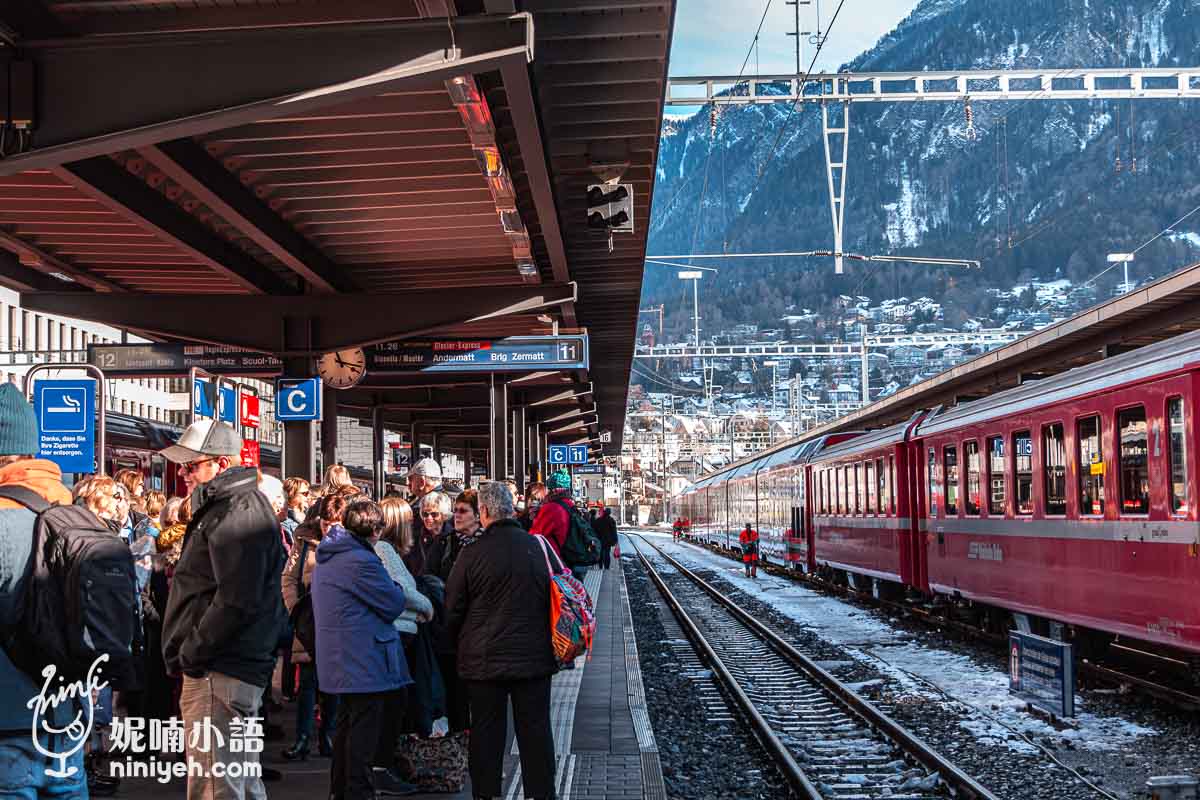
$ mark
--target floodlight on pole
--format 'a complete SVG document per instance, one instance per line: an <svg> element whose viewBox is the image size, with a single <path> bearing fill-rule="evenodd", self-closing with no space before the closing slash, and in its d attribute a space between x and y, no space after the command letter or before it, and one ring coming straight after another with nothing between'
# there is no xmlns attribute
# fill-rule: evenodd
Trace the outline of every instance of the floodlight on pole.
<svg viewBox="0 0 1200 800"><path fill-rule="evenodd" d="M1108 263L1122 263L1124 279L1122 286L1123 293L1129 292L1132 288L1130 284L1128 272L1130 263L1135 260L1135 253L1109 253L1106 259Z"/></svg>

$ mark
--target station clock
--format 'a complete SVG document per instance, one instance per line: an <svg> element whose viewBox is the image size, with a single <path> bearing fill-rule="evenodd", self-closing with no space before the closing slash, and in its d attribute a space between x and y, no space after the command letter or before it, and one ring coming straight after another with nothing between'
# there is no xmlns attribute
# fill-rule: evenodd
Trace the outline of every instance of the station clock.
<svg viewBox="0 0 1200 800"><path fill-rule="evenodd" d="M364 377L366 370L366 357L362 348L350 348L323 354L318 363L318 374L326 385L335 389L346 389L355 386Z"/></svg>

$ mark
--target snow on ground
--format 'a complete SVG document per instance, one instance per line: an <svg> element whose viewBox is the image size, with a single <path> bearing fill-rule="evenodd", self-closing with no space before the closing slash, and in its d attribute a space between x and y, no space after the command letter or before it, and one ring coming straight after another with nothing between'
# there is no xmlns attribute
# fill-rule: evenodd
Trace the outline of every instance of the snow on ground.
<svg viewBox="0 0 1200 800"><path fill-rule="evenodd" d="M757 597L822 638L842 646L853 658L871 665L894 680L907 693L937 701L941 692L972 710L962 725L976 738L993 740L1020 752L1031 752L1033 748L1004 727L1014 728L1031 737L1051 736L1057 739L1070 739L1078 748L1102 751L1119 750L1136 738L1154 734L1154 730L1117 717L1099 716L1081 711L1072 723L1076 727L1059 730L1024 711L1025 703L1009 694L1007 673L988 665L982 665L966 655L930 648L913 640L912 634L892 626L878 614L819 593L788 579L762 574L756 579L745 578L743 569L733 561L693 545L673 543L669 532L649 531L643 535L686 566L710 569L738 588ZM1077 695L1076 707L1081 710L1084 701Z"/></svg>

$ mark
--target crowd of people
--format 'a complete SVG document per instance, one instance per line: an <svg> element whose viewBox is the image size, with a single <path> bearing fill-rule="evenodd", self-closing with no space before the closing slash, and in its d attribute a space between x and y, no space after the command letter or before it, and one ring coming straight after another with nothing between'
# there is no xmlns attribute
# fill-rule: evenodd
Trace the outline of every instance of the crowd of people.
<svg viewBox="0 0 1200 800"><path fill-rule="evenodd" d="M550 678L559 668L551 643L550 552L581 581L590 566L609 569L618 529L607 508L586 518L572 497L570 475L555 472L520 495L512 481L489 481L466 491L446 479L434 459L420 459L407 475L407 489L373 499L354 484L344 466L329 466L320 485L293 476L282 480L240 463L241 439L232 427L209 419L193 423L163 455L176 464L185 489L175 498L147 490L144 474L135 469L85 477L68 489L54 463L37 458L37 426L33 411L19 391L0 384L0 629L21 627L24 602L45 506L76 506L91 512L94 525L128 545L130 566L126 603L137 608L138 621L125 653L113 653L110 685L96 693L93 740L66 758L71 778L46 777L47 752L66 752L54 726L70 709L53 709L39 741L31 741L29 700L41 690L40 680L0 646L0 796L77 796L114 794L120 784L105 768L105 730L115 717L181 719L187 732L200 722L222 734L202 743L188 734L186 750L189 798L263 798L266 783L283 777L272 769L214 770L213 765L257 761L258 753L237 751L231 729L249 719L261 719L268 740L286 735L270 718L290 701L297 711L294 738L279 753L287 762L329 757L329 797L344 800L416 793L415 771L427 777L446 764L413 767L431 741L462 752L476 797L496 797L501 788L508 705L512 706L526 797L554 798L554 749L550 718Z"/></svg>

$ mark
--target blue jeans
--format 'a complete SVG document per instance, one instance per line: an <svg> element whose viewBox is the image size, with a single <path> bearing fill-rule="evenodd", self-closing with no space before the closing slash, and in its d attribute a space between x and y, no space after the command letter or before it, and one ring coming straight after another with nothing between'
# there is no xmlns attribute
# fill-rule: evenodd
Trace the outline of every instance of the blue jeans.
<svg viewBox="0 0 1200 800"><path fill-rule="evenodd" d="M39 753L35 748L29 732L0 737L0 798L7 800L38 800L42 798L68 798L86 800L88 794L82 747L65 760L67 771L76 770L70 777L53 777L46 774L46 770L59 770L62 764L59 758L49 758ZM55 741L51 743L49 735L42 735L41 744L48 750L70 750L74 743L61 736L54 737Z"/></svg>
<svg viewBox="0 0 1200 800"><path fill-rule="evenodd" d="M314 714L319 691L315 663L300 664L300 676L297 697L297 738L312 737ZM339 696L320 693L321 705L322 733L333 736L336 728L336 719Z"/></svg>

